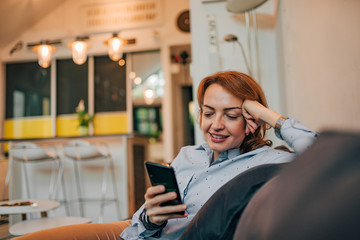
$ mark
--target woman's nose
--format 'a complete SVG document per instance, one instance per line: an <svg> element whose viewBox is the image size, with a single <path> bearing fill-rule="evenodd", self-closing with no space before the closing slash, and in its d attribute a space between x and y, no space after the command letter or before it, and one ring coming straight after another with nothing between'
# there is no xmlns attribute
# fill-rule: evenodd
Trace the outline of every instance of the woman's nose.
<svg viewBox="0 0 360 240"><path fill-rule="evenodd" d="M216 116L214 119L213 124L212 122L212 127L215 129L223 129L224 127L224 122L222 116Z"/></svg>

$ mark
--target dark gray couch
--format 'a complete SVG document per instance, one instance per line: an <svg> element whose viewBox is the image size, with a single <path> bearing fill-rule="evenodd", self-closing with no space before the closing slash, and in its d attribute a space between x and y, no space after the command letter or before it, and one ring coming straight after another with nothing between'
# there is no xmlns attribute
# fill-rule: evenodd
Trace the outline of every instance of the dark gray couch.
<svg viewBox="0 0 360 240"><path fill-rule="evenodd" d="M270 239L279 240L284 239L288 240L307 239L360 239L360 133L354 133L331 131L322 132L317 141L305 152L299 156L291 163L284 165L278 165L270 164L251 169L241 174L226 184L212 196L199 212L182 235L181 240L197 239L242 239L257 240Z"/></svg>

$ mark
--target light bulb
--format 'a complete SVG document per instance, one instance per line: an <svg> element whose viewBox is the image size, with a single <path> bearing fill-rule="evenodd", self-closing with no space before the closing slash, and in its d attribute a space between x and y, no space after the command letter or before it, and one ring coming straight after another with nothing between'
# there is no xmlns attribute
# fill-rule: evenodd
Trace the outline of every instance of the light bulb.
<svg viewBox="0 0 360 240"><path fill-rule="evenodd" d="M118 63L120 67L121 66L124 66L125 64L125 60L124 59L120 59Z"/></svg>
<svg viewBox="0 0 360 240"><path fill-rule="evenodd" d="M144 100L147 105L151 105L154 101L155 95L154 91L152 89L148 89L144 91Z"/></svg>
<svg viewBox="0 0 360 240"><path fill-rule="evenodd" d="M38 56L38 62L40 66L44 68L48 68L50 66L51 62L52 52L56 51L54 50L56 49L52 46L48 44L44 43L36 46L33 49L33 51L37 52Z"/></svg>
<svg viewBox="0 0 360 240"><path fill-rule="evenodd" d="M137 85L141 84L142 80L141 77L137 77L134 79L134 83ZM151 90L150 90L148 91L153 91ZM152 94L150 93L149 93L147 94Z"/></svg>
<svg viewBox="0 0 360 240"><path fill-rule="evenodd" d="M129 74L129 78L132 79L134 79L136 77L136 73L134 72L130 72Z"/></svg>
<svg viewBox="0 0 360 240"><path fill-rule="evenodd" d="M111 60L115 61L119 61L122 57L123 54L122 49L123 43L122 39L121 39L116 35L118 34L114 34L112 38L108 40L108 53Z"/></svg>
<svg viewBox="0 0 360 240"><path fill-rule="evenodd" d="M86 42L81 40L77 40L72 43L72 56L73 60L76 64L80 65L85 63L87 59L87 50L88 46Z"/></svg>

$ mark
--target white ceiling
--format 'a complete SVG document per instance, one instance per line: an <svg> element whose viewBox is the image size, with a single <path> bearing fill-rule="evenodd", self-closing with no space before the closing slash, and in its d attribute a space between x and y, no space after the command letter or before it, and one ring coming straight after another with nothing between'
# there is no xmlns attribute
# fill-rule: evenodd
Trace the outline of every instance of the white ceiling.
<svg viewBox="0 0 360 240"><path fill-rule="evenodd" d="M40 21L67 0L0 0L0 50L20 37L22 33L32 26ZM135 57L138 64L136 67L137 74L143 78L145 78L159 69L161 65L158 52L152 52L147 54L137 54Z"/></svg>
<svg viewBox="0 0 360 240"><path fill-rule="evenodd" d="M38 22L66 0L0 0L0 48L2 48L13 41L23 33L27 29Z"/></svg>

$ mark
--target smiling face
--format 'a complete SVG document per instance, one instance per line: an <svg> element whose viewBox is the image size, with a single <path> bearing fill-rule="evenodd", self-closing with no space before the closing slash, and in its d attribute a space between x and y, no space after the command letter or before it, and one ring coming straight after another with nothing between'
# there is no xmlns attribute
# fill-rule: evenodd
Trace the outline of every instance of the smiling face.
<svg viewBox="0 0 360 240"><path fill-rule="evenodd" d="M245 121L241 113L242 100L236 97L220 85L218 84L211 84L205 91L202 109L201 123L201 127L206 141L210 147L214 152L213 161L219 156L221 152L230 149L240 147L245 137Z"/></svg>

